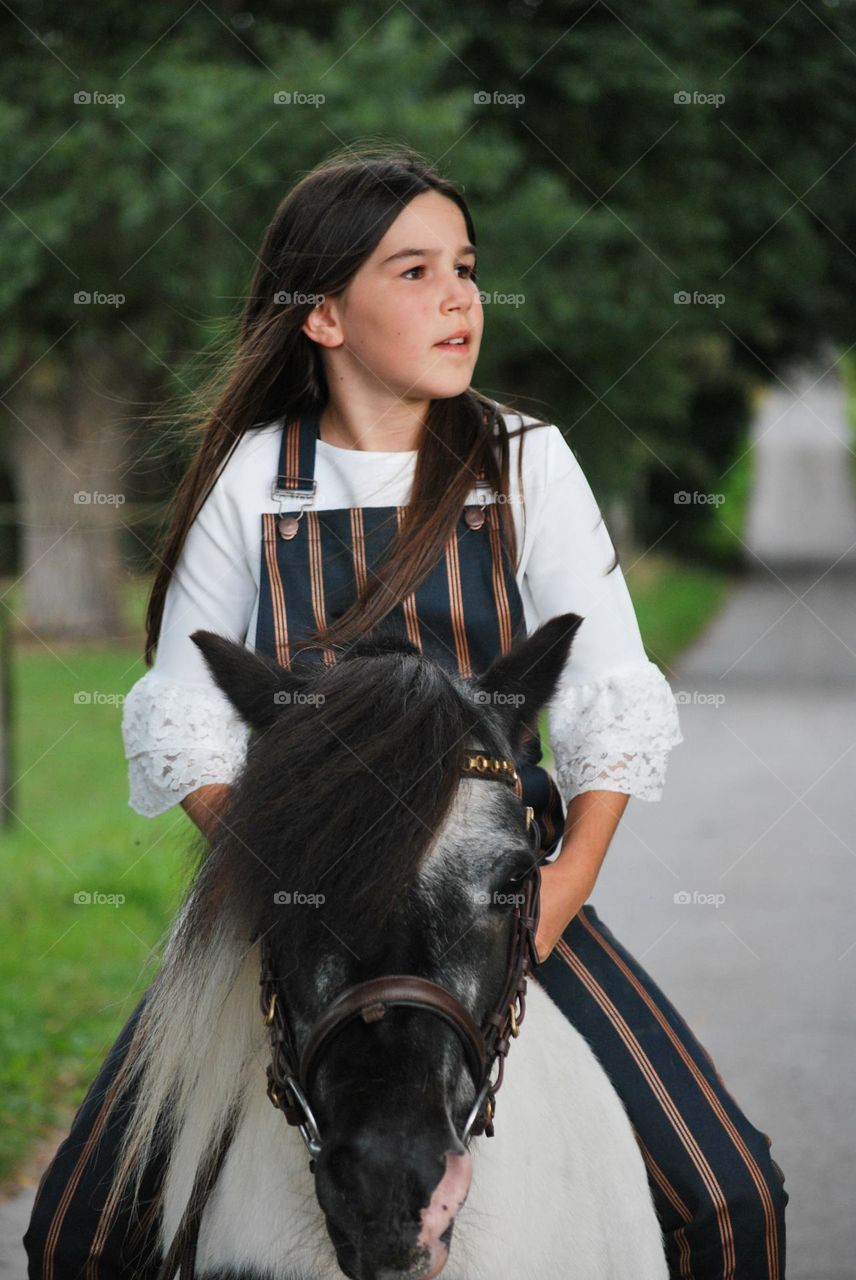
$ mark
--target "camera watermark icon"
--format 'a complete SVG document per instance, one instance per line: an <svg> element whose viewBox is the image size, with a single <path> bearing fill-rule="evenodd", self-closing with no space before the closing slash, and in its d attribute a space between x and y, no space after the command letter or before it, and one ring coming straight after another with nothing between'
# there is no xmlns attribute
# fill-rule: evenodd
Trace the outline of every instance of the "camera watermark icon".
<svg viewBox="0 0 856 1280"><path fill-rule="evenodd" d="M124 504L127 498L121 493L105 493L98 491L77 491L73 496L73 502L77 505L109 505L120 506Z"/></svg>
<svg viewBox="0 0 856 1280"><path fill-rule="evenodd" d="M115 308L122 306L126 300L126 295L119 293L104 293L97 291L78 290L73 294L73 305L80 305L111 306Z"/></svg>
<svg viewBox="0 0 856 1280"><path fill-rule="evenodd" d="M118 93L106 93L98 91L77 90L73 96L74 105L104 105L116 107L122 106L126 101L126 95Z"/></svg>
<svg viewBox="0 0 856 1280"><path fill-rule="evenodd" d="M676 905L696 905L713 906L717 909L726 902L726 895L722 893L705 893L694 889L694 891L678 891L674 893L673 900Z"/></svg>
<svg viewBox="0 0 856 1280"><path fill-rule="evenodd" d="M277 690L273 696L273 700L276 705L311 705L320 706L325 704L327 696L322 693L314 693L309 691L295 690Z"/></svg>
<svg viewBox="0 0 856 1280"><path fill-rule="evenodd" d="M480 689L475 691L474 696L475 702L480 705L496 705L520 707L526 702L525 694L505 692L494 690L486 690Z"/></svg>
<svg viewBox="0 0 856 1280"><path fill-rule="evenodd" d="M107 893L99 891L78 891L73 896L74 905L111 905L117 907L123 905L126 900L125 894Z"/></svg>
<svg viewBox="0 0 856 1280"><path fill-rule="evenodd" d="M126 694L84 690L76 690L73 696L74 705L98 705L123 706Z"/></svg>
<svg viewBox="0 0 856 1280"><path fill-rule="evenodd" d="M284 290L279 290L273 296L274 305L306 305L315 306L324 302L326 296L322 293L315 294Z"/></svg>
<svg viewBox="0 0 856 1280"><path fill-rule="evenodd" d="M525 894L518 892L476 890L473 895L473 899L476 904L482 906L490 905L503 906L518 906L522 907L525 903Z"/></svg>
<svg viewBox="0 0 856 1280"><path fill-rule="evenodd" d="M676 105L712 105L718 109L725 102L725 95L721 93L704 93L697 91L682 90L673 93L673 100Z"/></svg>
<svg viewBox="0 0 856 1280"><path fill-rule="evenodd" d="M511 306L516 308L525 304L526 298L525 294L519 293L504 293L496 290L492 291L479 290L478 295L482 305L500 305Z"/></svg>
<svg viewBox="0 0 856 1280"><path fill-rule="evenodd" d="M275 105L287 105L310 106L317 108L323 105L326 101L326 95L322 93L307 93L300 91L278 91L273 94L273 101Z"/></svg>
<svg viewBox="0 0 856 1280"><path fill-rule="evenodd" d="M498 90L492 91L476 91L473 95L473 101L476 106L488 105L512 106L517 108L523 105L525 101L525 95L521 93L511 93Z"/></svg>
<svg viewBox="0 0 856 1280"><path fill-rule="evenodd" d="M721 707L727 698L723 692L712 693L696 690L681 690L674 694L676 705L697 705Z"/></svg>
<svg viewBox="0 0 856 1280"><path fill-rule="evenodd" d="M725 493L707 493L700 491L675 491L673 495L673 503L680 505L706 505L717 507L725 503Z"/></svg>
<svg viewBox="0 0 856 1280"><path fill-rule="evenodd" d="M678 305L692 305L713 306L717 309L725 303L725 295L721 293L706 293L699 291L691 291L681 290L674 293L673 302Z"/></svg>
<svg viewBox="0 0 856 1280"><path fill-rule="evenodd" d="M326 900L326 896L322 893L305 893L298 891L276 891L273 896L273 900L276 905L298 905L321 906Z"/></svg>

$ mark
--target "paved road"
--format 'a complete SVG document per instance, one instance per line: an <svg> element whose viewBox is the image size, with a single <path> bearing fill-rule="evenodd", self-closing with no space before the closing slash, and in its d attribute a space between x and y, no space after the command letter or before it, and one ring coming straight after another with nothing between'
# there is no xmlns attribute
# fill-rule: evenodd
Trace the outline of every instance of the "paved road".
<svg viewBox="0 0 856 1280"><path fill-rule="evenodd" d="M856 506L842 390L834 376L818 372L787 377L789 387L770 394L755 426L756 480L747 532L746 576L700 640L668 674L679 700L684 741L672 754L664 797L658 804L630 802L592 898L602 917L652 974L694 1029L749 1118L773 1139L772 1153L787 1175L788 1280L850 1280L856 1273L856 1216L853 1211L856 1138L856 1014L851 996L856 975ZM723 902L674 902L680 892L725 896Z"/></svg>
<svg viewBox="0 0 856 1280"><path fill-rule="evenodd" d="M668 675L679 698L685 742L673 752L665 795L660 804L630 803L592 899L603 917L651 972L690 1023L753 1123L773 1137L773 1153L788 1179L788 1280L849 1280L856 1270L853 1157L856 1146L856 1018L849 995L856 979L856 856L853 833L856 828L856 515L841 389L833 377L788 377L790 388L769 395L755 429L757 478L748 530L747 575L702 639ZM24 1280L21 1237L29 1215L31 1188L0 1206L0 1280ZM721 905L674 902L679 892L724 895Z"/></svg>

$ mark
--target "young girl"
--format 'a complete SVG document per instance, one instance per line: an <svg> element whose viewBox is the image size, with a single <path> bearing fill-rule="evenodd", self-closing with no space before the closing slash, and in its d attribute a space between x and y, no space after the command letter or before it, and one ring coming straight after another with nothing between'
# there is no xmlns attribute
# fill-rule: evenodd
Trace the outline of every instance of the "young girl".
<svg viewBox="0 0 856 1280"><path fill-rule="evenodd" d="M593 1048L626 1107L646 1164L672 1275L703 1280L784 1280L786 1192L767 1137L747 1120L684 1020L586 901L628 798L660 799L669 750L682 740L673 696L662 673L645 655L629 593L590 487L558 428L498 407L470 387L483 330L473 221L459 190L409 154L351 151L313 170L281 203L265 236L234 364L181 487L149 603L146 660L157 659L125 701L123 728L134 810L152 817L180 803L204 834L210 834L244 756L248 731L211 679L190 634L201 627L241 641L283 663L332 662L351 642L378 627L409 637L426 654L465 676L477 673L541 621L570 610L584 617L549 718L556 780L540 765L540 743L532 736L517 761L524 801L536 809L544 844L536 977ZM145 995L113 1048L44 1177L25 1240L31 1280L134 1276L157 1225L158 1167L150 1168L132 1221L111 1180L122 1148L121 1109L107 1112Z"/></svg>

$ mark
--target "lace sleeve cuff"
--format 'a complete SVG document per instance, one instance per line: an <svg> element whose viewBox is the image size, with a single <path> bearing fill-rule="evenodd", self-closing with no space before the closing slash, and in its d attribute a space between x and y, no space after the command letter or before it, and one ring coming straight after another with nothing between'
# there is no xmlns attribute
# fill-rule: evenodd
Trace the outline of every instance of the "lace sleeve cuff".
<svg viewBox="0 0 856 1280"><path fill-rule="evenodd" d="M123 705L122 731L129 778L129 807L144 817L155 817L170 809L201 785L234 781L245 760L249 729L223 694L215 688L170 681L149 670L132 688Z"/></svg>
<svg viewBox="0 0 856 1280"><path fill-rule="evenodd" d="M651 802L662 797L667 760L672 747L683 741L674 694L660 669L650 660L644 666L632 668L599 681L577 685L563 683L550 705L550 739L555 761L556 781L565 805L577 794L592 790L606 790L626 793Z"/></svg>

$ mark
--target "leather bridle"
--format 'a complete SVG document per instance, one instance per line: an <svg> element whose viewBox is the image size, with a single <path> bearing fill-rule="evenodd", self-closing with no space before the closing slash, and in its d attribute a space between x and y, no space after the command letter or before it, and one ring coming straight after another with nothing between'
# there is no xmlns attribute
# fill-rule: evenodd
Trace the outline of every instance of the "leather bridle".
<svg viewBox="0 0 856 1280"><path fill-rule="evenodd" d="M390 974L355 984L338 995L313 1024L298 1056L274 972L272 950L267 935L261 939L261 1010L271 1038L271 1061L267 1067L267 1095L289 1124L297 1127L310 1155L312 1173L323 1142L310 1101L313 1083L323 1053L347 1024L360 1017L367 1025L384 1018L391 1007L417 1008L445 1021L459 1036L475 1087L474 1101L460 1136L462 1143L471 1135L493 1136L496 1095L503 1081L505 1060L512 1039L518 1037L524 1017L527 976L537 959L535 940L540 908L540 866L537 861L524 875L511 883L519 886L522 901L515 899L513 933L500 1001L479 1026L453 993L442 985L416 975ZM180 1226L156 1280L173 1280L177 1266L182 1280L192 1280L201 1215L225 1158L235 1130L232 1116L209 1163L199 1174ZM461 771L464 776L504 781L516 788L519 779L513 760L468 752ZM532 808L527 805L527 828L533 830L533 848L540 848L538 828ZM496 1078L490 1078L498 1061Z"/></svg>

